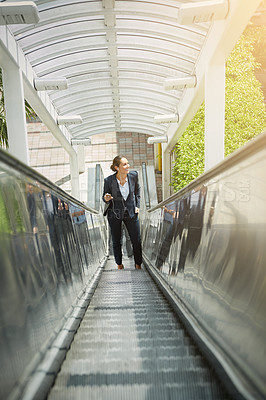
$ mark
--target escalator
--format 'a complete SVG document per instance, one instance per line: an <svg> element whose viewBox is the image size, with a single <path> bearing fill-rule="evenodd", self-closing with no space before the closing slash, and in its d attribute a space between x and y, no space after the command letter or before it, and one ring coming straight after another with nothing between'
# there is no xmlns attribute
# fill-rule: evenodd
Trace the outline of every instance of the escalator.
<svg viewBox="0 0 266 400"><path fill-rule="evenodd" d="M231 399L262 400L266 398L266 340L266 300L265 279L266 257L266 218L265 205L266 133L177 193L157 205L153 205L154 196L142 194L142 203L140 218L144 264L142 270L135 270L132 258L125 259L125 270L118 271L108 251L107 221L101 213L83 204L39 174L0 150L0 290L0 400L89 399Z"/></svg>
<svg viewBox="0 0 266 400"><path fill-rule="evenodd" d="M74 340L48 397L49 400L86 399L149 399L153 400L170 399L186 400L191 399L229 399L229 396L212 369L200 353L195 343L190 339L183 325L161 292L145 269L135 271L132 259L125 260L125 270L121 271L114 269L114 259L109 259L103 272L100 281L74 339Z"/></svg>

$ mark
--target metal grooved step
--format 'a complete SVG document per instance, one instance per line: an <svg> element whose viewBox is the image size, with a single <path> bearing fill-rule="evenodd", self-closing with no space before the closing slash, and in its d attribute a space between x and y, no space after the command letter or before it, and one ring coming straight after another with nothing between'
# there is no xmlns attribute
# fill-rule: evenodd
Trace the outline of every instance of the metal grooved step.
<svg viewBox="0 0 266 400"><path fill-rule="evenodd" d="M123 399L127 400L134 399L157 400L227 399L226 394L209 367L185 332L181 324L163 296L146 271L133 269L132 261L128 260L124 270L112 270L113 262L109 260L91 302L55 382L47 399L52 400L85 399L96 400Z"/></svg>

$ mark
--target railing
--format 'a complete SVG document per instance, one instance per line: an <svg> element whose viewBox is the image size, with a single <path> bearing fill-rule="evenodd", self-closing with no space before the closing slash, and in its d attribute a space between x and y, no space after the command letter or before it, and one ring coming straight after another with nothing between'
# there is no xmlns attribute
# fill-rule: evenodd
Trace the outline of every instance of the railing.
<svg viewBox="0 0 266 400"><path fill-rule="evenodd" d="M107 242L105 223L102 215L84 205L66 193L39 174L11 157L5 151L0 151L0 251L1 281L0 348L0 399L7 399L9 395L16 399L21 397L29 376L36 368L51 347L52 342L70 317L71 321L69 331L73 330L73 322L76 326L80 318L80 311L84 306L84 297L88 286L104 262Z"/></svg>
<svg viewBox="0 0 266 400"><path fill-rule="evenodd" d="M264 134L177 193L147 212L141 222L145 262L164 288L174 296L187 324L197 332L197 336L214 355L219 365L245 398L262 399L266 397L265 377L266 373L265 353L266 343L266 288L265 284L266 268L266 180L265 176L266 164L266 134Z"/></svg>
<svg viewBox="0 0 266 400"><path fill-rule="evenodd" d="M144 161L142 164L141 170L142 174L143 188L143 192L145 200L145 205L147 209L149 209L151 205L150 204L149 188L148 183L147 172L146 168L146 164Z"/></svg>
<svg viewBox="0 0 266 400"><path fill-rule="evenodd" d="M265 180L266 154L266 135L261 135L257 139L173 196L141 215L142 238L145 263L164 289L174 297L188 327L192 327L197 337L215 357L219 365L240 393L247 398L262 399L266 397L265 375L266 319L265 315L266 299L265 281L266 257L265 247L266 237L266 184ZM70 196L37 173L11 157L6 152L0 151L0 257L1 275L0 354L1 358L0 375L0 398L21 399L27 388L28 377L45 359L55 372L71 340L65 337L77 328L93 288L95 278L104 263L107 244L106 223L103 216ZM38 382L54 378L41 367L37 372ZM56 337L56 345L51 344Z"/></svg>

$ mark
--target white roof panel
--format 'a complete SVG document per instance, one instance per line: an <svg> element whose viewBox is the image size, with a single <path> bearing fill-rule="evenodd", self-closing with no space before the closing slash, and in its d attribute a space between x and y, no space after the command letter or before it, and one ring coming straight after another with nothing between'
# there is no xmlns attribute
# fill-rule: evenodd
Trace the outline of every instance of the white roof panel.
<svg viewBox="0 0 266 400"><path fill-rule="evenodd" d="M166 134L169 124L158 125L153 123L155 114L176 112L178 104L184 93L184 89L167 92L163 89L164 78L175 77L184 77L193 73L209 28L209 24L200 24L188 27L178 25L177 16L179 7L184 1L165 0L163 3L155 0L130 0L114 1L114 8L104 8L105 1L89 0L41 0L35 1L40 14L40 22L36 25L12 25L11 30L38 77L56 78L63 77L68 78L68 88L64 91L49 91L48 95L59 115L74 113L83 116L82 125L68 126L73 137L85 138L94 134L115 131L128 131L155 135Z"/></svg>

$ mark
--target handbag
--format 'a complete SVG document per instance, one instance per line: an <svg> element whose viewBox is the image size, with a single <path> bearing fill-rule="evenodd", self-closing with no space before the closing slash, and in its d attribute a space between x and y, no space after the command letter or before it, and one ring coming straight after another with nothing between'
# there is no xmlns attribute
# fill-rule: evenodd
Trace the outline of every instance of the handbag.
<svg viewBox="0 0 266 400"><path fill-rule="evenodd" d="M108 212L108 211L110 208L112 204L112 201L108 202L110 203L105 203L103 212L103 216L106 216Z"/></svg>

